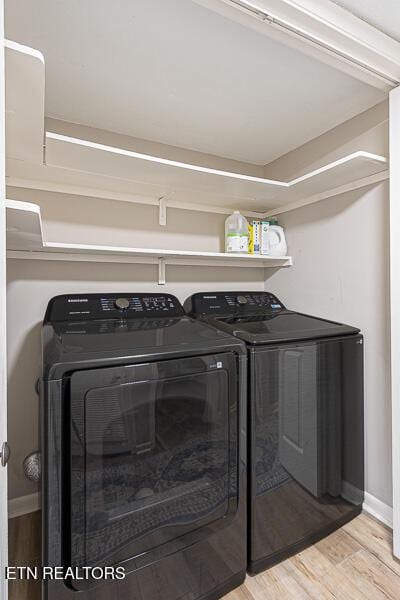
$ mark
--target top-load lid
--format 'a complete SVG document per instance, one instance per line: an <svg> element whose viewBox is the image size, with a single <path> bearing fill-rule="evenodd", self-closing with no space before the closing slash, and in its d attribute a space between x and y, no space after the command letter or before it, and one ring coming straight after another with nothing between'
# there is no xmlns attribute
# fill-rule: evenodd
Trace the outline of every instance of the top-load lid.
<svg viewBox="0 0 400 600"><path fill-rule="evenodd" d="M241 292L235 293L214 293L195 294L185 302L185 307L192 315L205 319L212 325L233 335L252 345L322 338L347 335L359 333L358 329L344 324L292 311L287 310L279 299L273 294L266 292Z"/></svg>
<svg viewBox="0 0 400 600"><path fill-rule="evenodd" d="M243 343L222 329L217 329L188 316L177 298L169 294L79 294L58 296L50 300L45 316L42 333L43 353L43 375L45 379L61 378L64 372L79 368L136 362L146 360L161 360L173 355L192 355L226 351L243 352Z"/></svg>

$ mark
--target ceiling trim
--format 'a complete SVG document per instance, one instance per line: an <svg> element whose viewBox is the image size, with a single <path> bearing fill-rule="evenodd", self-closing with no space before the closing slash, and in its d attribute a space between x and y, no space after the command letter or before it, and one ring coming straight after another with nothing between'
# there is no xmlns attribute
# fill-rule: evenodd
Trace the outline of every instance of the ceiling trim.
<svg viewBox="0 0 400 600"><path fill-rule="evenodd" d="M400 81L400 43L375 28L329 0L192 0L197 3L286 43L367 83L386 92L398 86Z"/></svg>

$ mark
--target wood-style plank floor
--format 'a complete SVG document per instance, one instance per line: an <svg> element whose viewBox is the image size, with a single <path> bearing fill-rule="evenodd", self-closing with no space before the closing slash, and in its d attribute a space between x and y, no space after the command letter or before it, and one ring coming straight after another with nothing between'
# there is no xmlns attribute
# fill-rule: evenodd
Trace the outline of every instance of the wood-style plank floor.
<svg viewBox="0 0 400 600"><path fill-rule="evenodd" d="M248 577L243 585L224 597L224 600L373 600L400 600L400 562L392 557L392 531L366 514L362 514L351 522L313 546L260 574L253 577Z"/></svg>
<svg viewBox="0 0 400 600"><path fill-rule="evenodd" d="M392 557L392 534L390 530L366 514L362 514L339 530L310 548L254 577L248 577L243 585L224 597L225 600L400 600L400 562ZM40 512L10 520L9 536L10 544L10 564L34 565L39 563L40 545ZM9 600L40 600L40 582L31 581L12 582L10 586Z"/></svg>
<svg viewBox="0 0 400 600"><path fill-rule="evenodd" d="M33 567L40 566L41 556L41 513L39 511L14 518L9 520L9 553L8 564L14 566L24 566ZM41 596L41 582L38 580L9 580L8 600L40 600Z"/></svg>

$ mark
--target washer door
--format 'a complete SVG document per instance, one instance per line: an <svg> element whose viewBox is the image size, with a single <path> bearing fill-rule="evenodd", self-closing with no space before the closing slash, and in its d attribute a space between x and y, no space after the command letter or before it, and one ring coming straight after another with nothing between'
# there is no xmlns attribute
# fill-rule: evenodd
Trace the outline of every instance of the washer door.
<svg viewBox="0 0 400 600"><path fill-rule="evenodd" d="M66 554L69 565L77 567L109 566L123 563L128 571L132 571L190 544L229 522L236 511L238 490L238 419L236 362L233 354L226 354L75 372L70 379L70 459L65 470L68 493L64 498L64 508L70 532ZM79 588L87 587L85 580Z"/></svg>

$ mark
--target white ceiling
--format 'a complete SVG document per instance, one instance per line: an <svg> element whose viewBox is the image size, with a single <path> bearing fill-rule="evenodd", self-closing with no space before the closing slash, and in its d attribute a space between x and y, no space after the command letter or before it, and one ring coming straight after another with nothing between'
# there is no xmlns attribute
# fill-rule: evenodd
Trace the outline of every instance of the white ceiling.
<svg viewBox="0 0 400 600"><path fill-rule="evenodd" d="M188 0L116 0L6 0L6 37L42 50L46 60L46 115L64 120L257 164L265 164L384 99L382 93L334 69Z"/></svg>
<svg viewBox="0 0 400 600"><path fill-rule="evenodd" d="M400 42L400 4L399 0L333 0L334 2L370 24Z"/></svg>

